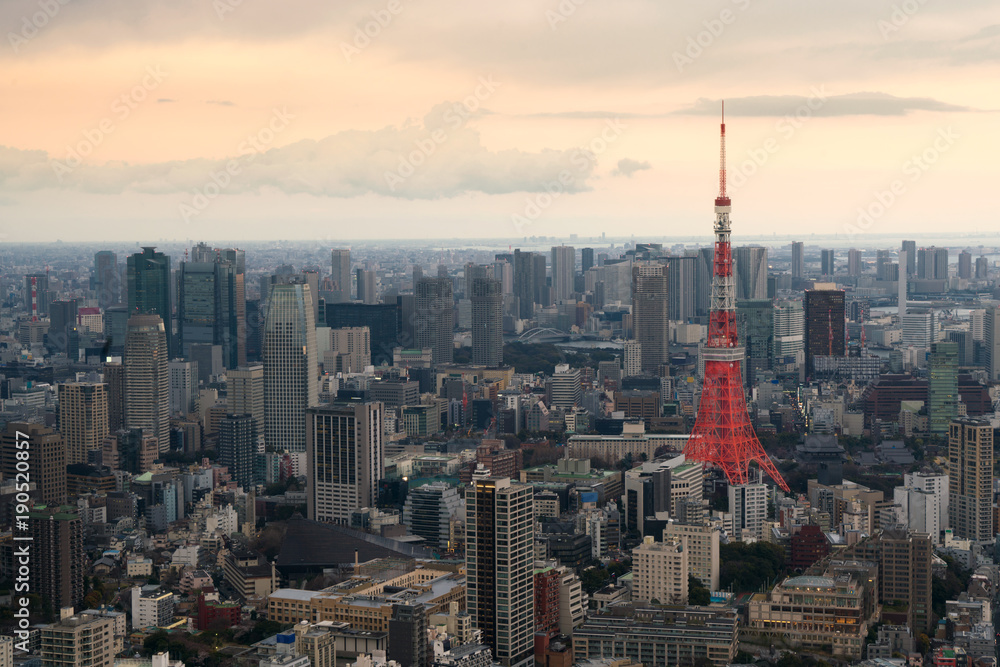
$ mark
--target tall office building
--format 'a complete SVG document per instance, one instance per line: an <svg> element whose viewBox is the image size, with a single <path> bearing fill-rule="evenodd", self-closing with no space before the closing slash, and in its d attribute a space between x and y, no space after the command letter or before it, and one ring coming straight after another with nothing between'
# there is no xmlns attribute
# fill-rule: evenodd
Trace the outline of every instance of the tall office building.
<svg viewBox="0 0 1000 667"><path fill-rule="evenodd" d="M372 365L371 344L371 333L368 327L348 327L329 330L330 339L329 350L324 353L324 364L330 364L324 369L329 375L335 372L350 373L359 373L364 372L365 368Z"/></svg>
<svg viewBox="0 0 1000 667"><path fill-rule="evenodd" d="M170 400L170 414L180 413L185 415L195 411L199 392L197 362L178 360L171 360L168 364Z"/></svg>
<svg viewBox="0 0 1000 667"><path fill-rule="evenodd" d="M995 381L1000 380L1000 307L990 307L985 309L982 318L982 323L984 351L984 364L988 372L990 380Z"/></svg>
<svg viewBox="0 0 1000 667"><path fill-rule="evenodd" d="M257 435L264 436L264 364L253 364L227 372L227 395L229 412L236 415L249 414L253 418Z"/></svg>
<svg viewBox="0 0 1000 667"><path fill-rule="evenodd" d="M454 302L451 279L447 278L424 278L415 287L415 314L414 331L417 348L430 348L432 352L432 360L435 365L452 362L454 346Z"/></svg>
<svg viewBox="0 0 1000 667"><path fill-rule="evenodd" d="M975 272L974 276L976 280L987 280L988 276L989 264L988 260L985 256L981 256L975 259Z"/></svg>
<svg viewBox="0 0 1000 667"><path fill-rule="evenodd" d="M947 474L916 472L914 473L904 473L904 488L920 490L935 495L937 499L936 503L940 512L937 521L942 530L949 527L949 509L950 505L949 478ZM935 541L940 540L939 536Z"/></svg>
<svg viewBox="0 0 1000 667"><path fill-rule="evenodd" d="M767 299L768 256L767 248L754 246L742 246L734 249L734 265L737 300L762 299Z"/></svg>
<svg viewBox="0 0 1000 667"><path fill-rule="evenodd" d="M349 249L333 249L331 252L331 273L333 300L336 303L351 301L351 254Z"/></svg>
<svg viewBox="0 0 1000 667"><path fill-rule="evenodd" d="M159 452L163 453L169 450L170 407L167 339L163 321L158 315L142 314L133 316L129 319L125 345L126 427L133 429L145 429L157 438Z"/></svg>
<svg viewBox="0 0 1000 667"><path fill-rule="evenodd" d="M646 536L641 544L633 550L633 562L634 584L633 600L642 601L655 601L659 604L676 605L688 605L688 578L690 574L689 554L686 543L686 538L657 542L653 536Z"/></svg>
<svg viewBox="0 0 1000 667"><path fill-rule="evenodd" d="M318 367L315 323L313 319L312 298L308 285L302 282L286 282L272 285L264 337L264 414L265 444L272 451L306 452L306 409L318 403Z"/></svg>
<svg viewBox="0 0 1000 667"><path fill-rule="evenodd" d="M456 488L445 482L440 481L409 489L403 509L402 522L412 534L422 537L427 545L436 549L444 550L452 546L452 522L464 518L463 501Z"/></svg>
<svg viewBox="0 0 1000 667"><path fill-rule="evenodd" d="M595 257L593 248L586 247L581 249L581 273L586 273L591 267L595 266Z"/></svg>
<svg viewBox="0 0 1000 667"><path fill-rule="evenodd" d="M32 539L32 561L35 566L30 569L30 591L50 604L53 610L78 605L83 597L83 581L87 558L83 548L83 523L79 515L70 506L39 506L29 513L29 527Z"/></svg>
<svg viewBox="0 0 1000 667"><path fill-rule="evenodd" d="M254 464L257 451L257 437L256 426L253 416L249 414L229 414L220 421L218 427L218 445L219 463L227 467L232 478L246 492L254 487Z"/></svg>
<svg viewBox="0 0 1000 667"><path fill-rule="evenodd" d="M900 275L911 277L916 275L916 261L917 255L916 242L912 240L902 240L901 251L906 253L905 270L905 275L904 272L904 267L900 265Z"/></svg>
<svg viewBox="0 0 1000 667"><path fill-rule="evenodd" d="M928 248L922 248L917 251L917 258L916 271L918 279L948 281L948 248L938 248L933 246Z"/></svg>
<svg viewBox="0 0 1000 667"><path fill-rule="evenodd" d="M937 339L937 326L935 313L931 310L912 311L908 308L908 312L900 317L901 325L901 340L904 347L910 346L927 350Z"/></svg>
<svg viewBox="0 0 1000 667"><path fill-rule="evenodd" d="M474 364L497 367L503 364L503 296L500 282L491 277L484 275L473 278L471 286L472 328L472 356Z"/></svg>
<svg viewBox="0 0 1000 667"><path fill-rule="evenodd" d="M354 303L327 304L325 325L333 329L367 327L370 332L370 351L373 365L391 365L393 361L393 350L397 347L412 348L415 342L412 333L412 311L406 316L401 302L406 296L414 303L413 295L399 295L395 304L370 305ZM405 332L404 325L410 326L411 330L408 336Z"/></svg>
<svg viewBox="0 0 1000 667"><path fill-rule="evenodd" d="M378 303L376 287L376 275L375 271L361 268L356 269L357 289L357 299L365 304L374 304Z"/></svg>
<svg viewBox="0 0 1000 667"><path fill-rule="evenodd" d="M668 267L661 263L643 262L632 265L632 322L634 338L641 346L641 372L657 375L663 365L669 363L668 277Z"/></svg>
<svg viewBox="0 0 1000 667"><path fill-rule="evenodd" d="M534 609L533 553L534 535L534 512L533 493L530 486L513 482L508 478L496 478L477 473L466 493L466 553L467 607L475 626L482 630L484 643L493 649L495 659L506 667L530 665L533 659Z"/></svg>
<svg viewBox="0 0 1000 667"><path fill-rule="evenodd" d="M709 316L714 270L714 246L704 248L700 248L696 258L695 294L696 308L696 315L703 318Z"/></svg>
<svg viewBox="0 0 1000 667"><path fill-rule="evenodd" d="M697 288L696 283L698 258L694 256L669 257L667 266L668 302L668 319L672 321L689 322L697 315Z"/></svg>
<svg viewBox="0 0 1000 667"><path fill-rule="evenodd" d="M832 277L835 272L835 254L833 249L823 249L821 252L821 272L823 276Z"/></svg>
<svg viewBox="0 0 1000 667"><path fill-rule="evenodd" d="M156 315L160 317L164 330L168 351L168 359L176 356L171 303L171 282L170 257L160 252L156 252L154 247L143 247L142 252L131 255L127 258L127 284L129 317L136 315Z"/></svg>
<svg viewBox="0 0 1000 667"><path fill-rule="evenodd" d="M803 278L805 274L804 263L804 243L796 241L791 243L791 275L793 279L798 279Z"/></svg>
<svg viewBox="0 0 1000 667"><path fill-rule="evenodd" d="M428 612L423 603L415 601L392 604L392 615L388 622L388 642L386 654L387 659L396 663L401 667L431 667L434 650L428 646Z"/></svg>
<svg viewBox="0 0 1000 667"><path fill-rule="evenodd" d="M951 422L949 429L949 523L956 536L976 541L993 540L992 497L993 465L994 459L993 430L989 421L966 418L959 418Z"/></svg>
<svg viewBox="0 0 1000 667"><path fill-rule="evenodd" d="M958 259L958 277L964 279L972 279L972 255L968 251L964 250L960 252Z"/></svg>
<svg viewBox="0 0 1000 667"><path fill-rule="evenodd" d="M807 372L813 372L813 358L817 356L844 356L846 352L846 343L845 339L846 319L845 294L843 290L837 290L833 284L816 283L815 289L806 291L804 300L805 336L804 340Z"/></svg>
<svg viewBox="0 0 1000 667"><path fill-rule="evenodd" d="M519 303L519 318L524 319L532 319L534 315L534 304L546 305L548 301L545 270L545 256L538 253L526 252L514 249L514 294Z"/></svg>
<svg viewBox="0 0 1000 667"><path fill-rule="evenodd" d="M568 246L556 246L551 249L552 283L554 299L558 301L569 299L574 290L575 264L575 248Z"/></svg>
<svg viewBox="0 0 1000 667"><path fill-rule="evenodd" d="M746 369L743 375L748 386L755 384L757 375L762 371L770 369L774 343L774 311L773 302L768 299L758 299L754 300L737 300L736 316L738 339L745 349L745 359Z"/></svg>
<svg viewBox="0 0 1000 667"><path fill-rule="evenodd" d="M953 342L936 342L931 344L931 352L928 358L929 383L928 396L929 432L934 435L948 436L950 423L959 416L958 405L959 401L958 388L958 360L959 354L958 345Z"/></svg>
<svg viewBox="0 0 1000 667"><path fill-rule="evenodd" d="M804 351L805 319L804 312L801 301L777 301L774 307L774 345L772 359L772 364L789 364L794 362L794 357L800 352Z"/></svg>
<svg viewBox="0 0 1000 667"><path fill-rule="evenodd" d="M30 480L36 484L36 498L41 504L57 506L67 501L66 473L66 447L64 435L37 423L9 422L0 434L0 474L4 480L17 480L18 466L17 452L23 450L24 446L18 447L18 443L27 441L30 447L31 463Z"/></svg>
<svg viewBox="0 0 1000 667"><path fill-rule="evenodd" d="M113 251L100 251L95 254L94 260L93 289L97 298L98 306L103 309L121 302L121 284L117 256Z"/></svg>
<svg viewBox="0 0 1000 667"><path fill-rule="evenodd" d="M932 607L932 575L933 542L929 535L911 531L897 525L885 528L873 537L846 549L845 559L867 560L878 563L879 600L899 603L907 612L907 624L914 634L930 632L934 618Z"/></svg>
<svg viewBox="0 0 1000 667"><path fill-rule="evenodd" d="M24 276L22 291L22 302L27 312L33 316L42 317L49 315L49 305L52 300L52 293L49 288L47 273L37 273Z"/></svg>
<svg viewBox="0 0 1000 667"><path fill-rule="evenodd" d="M626 340L623 344L623 377L634 377L642 374L642 346L637 340Z"/></svg>
<svg viewBox="0 0 1000 667"><path fill-rule="evenodd" d="M856 277L860 275L862 271L862 255L860 250L851 247L848 252L848 276Z"/></svg>
<svg viewBox="0 0 1000 667"><path fill-rule="evenodd" d="M110 433L125 427L125 369L123 364L118 362L108 362L102 365L102 379L107 388L108 416L108 427Z"/></svg>
<svg viewBox="0 0 1000 667"><path fill-rule="evenodd" d="M177 279L178 321L178 353L190 359L192 345L200 344L218 345L222 347L223 363L226 368L235 368L246 360L245 344L246 327L245 318L245 301L241 301L243 275L237 273L237 263L222 260L220 256L215 262L180 262Z"/></svg>
<svg viewBox="0 0 1000 667"><path fill-rule="evenodd" d="M308 470L309 479L307 505L308 518L312 520L345 524L349 523L352 510L364 507L374 507L377 499L378 481L384 477L383 421L384 417L383 403L376 401L349 401L311 407L306 411Z"/></svg>
<svg viewBox="0 0 1000 667"><path fill-rule="evenodd" d="M108 415L107 386L102 383L68 383L59 385L59 430L65 440L66 450L66 464L87 463L89 451L101 450L101 444L108 432Z"/></svg>

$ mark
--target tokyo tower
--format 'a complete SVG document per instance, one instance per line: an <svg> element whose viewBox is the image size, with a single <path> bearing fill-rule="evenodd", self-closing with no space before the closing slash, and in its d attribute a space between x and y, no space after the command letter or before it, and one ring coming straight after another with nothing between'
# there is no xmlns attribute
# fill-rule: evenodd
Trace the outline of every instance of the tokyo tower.
<svg viewBox="0 0 1000 667"><path fill-rule="evenodd" d="M789 488L763 449L749 420L741 372L745 349L739 346L735 314L735 289L730 239L731 233L730 219L731 201L726 192L726 158L724 108L723 104L719 182L719 195L715 200L715 238L711 303L707 342L702 352L705 366L702 391L696 422L683 451L687 459L716 465L724 471L731 486L749 483L749 463L754 460L786 493Z"/></svg>

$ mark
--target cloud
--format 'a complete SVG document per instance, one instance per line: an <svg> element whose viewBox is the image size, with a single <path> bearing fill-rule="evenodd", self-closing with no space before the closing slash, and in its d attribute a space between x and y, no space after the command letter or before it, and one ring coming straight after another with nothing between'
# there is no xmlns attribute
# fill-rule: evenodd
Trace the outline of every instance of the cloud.
<svg viewBox="0 0 1000 667"><path fill-rule="evenodd" d="M612 170L612 175L617 176L624 176L630 179L633 174L639 171L651 169L651 164L647 161L639 161L629 158L624 158L619 160L616 169Z"/></svg>
<svg viewBox="0 0 1000 667"><path fill-rule="evenodd" d="M369 194L408 199L454 198L472 192L495 194L542 191L553 182L562 183L566 192L586 192L595 164L594 156L579 149L544 149L534 153L515 149L492 152L483 145L479 132L469 125L470 116L461 103L436 105L421 123L370 131L345 131L317 140L302 140L288 145L259 151L247 142L236 149L236 154L221 160L196 159L148 164L109 163L81 165L73 169L60 168L68 161L55 159L43 151L26 151L0 146L0 192L19 192L49 188L108 194L126 193L169 194L203 189L215 174L225 173L232 160L240 167L223 191L228 195L266 190L331 197L353 197Z"/></svg>
<svg viewBox="0 0 1000 667"><path fill-rule="evenodd" d="M929 98L917 97L903 98L880 92L862 92L838 95L827 95L820 86L812 97L792 95L765 95L726 99L726 113L733 116L778 117L792 113L805 104L815 116L833 116L878 115L901 116L913 111L958 112L976 111L968 107L955 105ZM679 115L719 115L721 99L699 98L694 104L672 113Z"/></svg>

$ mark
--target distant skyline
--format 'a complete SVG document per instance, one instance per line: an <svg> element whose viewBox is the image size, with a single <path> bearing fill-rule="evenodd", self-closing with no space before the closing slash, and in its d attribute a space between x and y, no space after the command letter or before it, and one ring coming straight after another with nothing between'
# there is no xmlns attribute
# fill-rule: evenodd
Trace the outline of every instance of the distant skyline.
<svg viewBox="0 0 1000 667"><path fill-rule="evenodd" d="M875 239L939 234L961 247L965 233L987 245L997 225L981 202L995 187L1000 135L997 131L1000 5L984 0L945 3L849 0L834 4L724 0L706 3L651 3L644 0L519 0L490 4L392 0L331 4L315 0L264 3L259 0L78 0L65 3L9 0L0 6L0 196L0 242L184 239L316 239L330 246L364 240L555 237L709 238L717 183L719 101L725 98L735 246L770 236L835 238L829 247L872 246Z"/></svg>

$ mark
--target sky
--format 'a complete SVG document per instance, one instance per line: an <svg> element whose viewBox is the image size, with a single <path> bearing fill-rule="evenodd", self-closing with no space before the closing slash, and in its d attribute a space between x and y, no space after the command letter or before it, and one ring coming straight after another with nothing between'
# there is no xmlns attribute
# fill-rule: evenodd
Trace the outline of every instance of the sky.
<svg viewBox="0 0 1000 667"><path fill-rule="evenodd" d="M719 179L719 114L725 99L734 235L833 235L861 243L866 234L988 234L999 225L988 201L998 175L1000 87L1000 4L992 0L845 0L829 3L782 0L506 0L500 3L397 0L2 0L0 18L0 241L204 239L319 239L334 244L352 239L497 238L592 236L679 237L710 233Z"/></svg>

